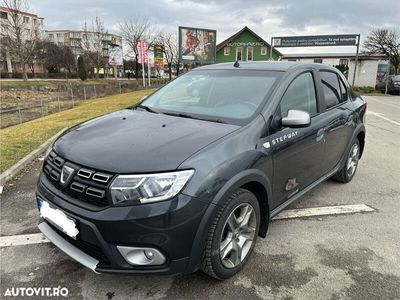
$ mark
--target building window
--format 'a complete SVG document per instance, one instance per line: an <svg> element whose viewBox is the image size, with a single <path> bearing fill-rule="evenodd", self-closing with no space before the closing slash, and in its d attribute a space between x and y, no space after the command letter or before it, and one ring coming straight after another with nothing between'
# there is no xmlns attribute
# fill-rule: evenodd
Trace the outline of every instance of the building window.
<svg viewBox="0 0 400 300"><path fill-rule="evenodd" d="M242 56L243 48L241 47L237 47L236 50L236 60L238 61L242 61Z"/></svg>
<svg viewBox="0 0 400 300"><path fill-rule="evenodd" d="M57 38L62 38L63 37L62 33L57 33Z"/></svg>
<svg viewBox="0 0 400 300"><path fill-rule="evenodd" d="M323 61L323 59L321 59L317 58L319 59L314 59L314 63L322 63Z"/></svg>
<svg viewBox="0 0 400 300"><path fill-rule="evenodd" d="M8 17L7 12L5 12L1 11L0 14L0 18L3 19L8 19Z"/></svg>
<svg viewBox="0 0 400 300"><path fill-rule="evenodd" d="M80 32L71 32L70 35L71 38L80 38Z"/></svg>
<svg viewBox="0 0 400 300"><path fill-rule="evenodd" d="M53 34L49 34L49 39L53 39L54 37L54 35Z"/></svg>
<svg viewBox="0 0 400 300"><path fill-rule="evenodd" d="M267 47L261 47L261 55L267 55Z"/></svg>
<svg viewBox="0 0 400 300"><path fill-rule="evenodd" d="M248 47L247 50L247 61L253 61L253 47Z"/></svg>
<svg viewBox="0 0 400 300"><path fill-rule="evenodd" d="M58 44L57 42L58 46L63 46L63 42L58 42Z"/></svg>
<svg viewBox="0 0 400 300"><path fill-rule="evenodd" d="M224 47L224 54L225 56L229 56L230 54L230 47Z"/></svg>
<svg viewBox="0 0 400 300"><path fill-rule="evenodd" d="M29 17L25 16L23 18L23 23L28 23L29 21Z"/></svg>
<svg viewBox="0 0 400 300"><path fill-rule="evenodd" d="M348 66L349 62L349 60L347 59L340 59L339 61L339 65L341 65Z"/></svg>
<svg viewBox="0 0 400 300"><path fill-rule="evenodd" d="M298 60L296 59L288 59L288 61L291 61L296 62Z"/></svg>

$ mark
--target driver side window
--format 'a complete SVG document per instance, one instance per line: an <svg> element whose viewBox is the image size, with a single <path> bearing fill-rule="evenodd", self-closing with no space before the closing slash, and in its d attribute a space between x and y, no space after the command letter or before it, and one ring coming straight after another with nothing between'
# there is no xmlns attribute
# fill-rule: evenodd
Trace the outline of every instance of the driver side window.
<svg viewBox="0 0 400 300"><path fill-rule="evenodd" d="M290 109L299 110L307 112L312 116L317 113L317 102L314 81L311 72L307 72L300 75L292 81L281 100L280 106L281 114L282 118L287 116Z"/></svg>

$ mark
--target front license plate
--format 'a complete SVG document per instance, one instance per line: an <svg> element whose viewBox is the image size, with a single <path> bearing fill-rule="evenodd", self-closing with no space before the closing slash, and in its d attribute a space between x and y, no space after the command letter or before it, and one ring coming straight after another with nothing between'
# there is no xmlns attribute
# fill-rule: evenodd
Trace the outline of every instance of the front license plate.
<svg viewBox="0 0 400 300"><path fill-rule="evenodd" d="M49 203L45 201L40 199L40 204L38 199L38 205L40 212L40 216L48 221L70 237L75 239L79 232L76 225L76 222L65 214L64 212L56 208L51 207Z"/></svg>

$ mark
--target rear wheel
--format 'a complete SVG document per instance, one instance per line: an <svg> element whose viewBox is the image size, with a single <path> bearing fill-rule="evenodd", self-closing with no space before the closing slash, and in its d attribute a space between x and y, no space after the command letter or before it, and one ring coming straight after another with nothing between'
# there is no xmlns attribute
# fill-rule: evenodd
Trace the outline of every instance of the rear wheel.
<svg viewBox="0 0 400 300"><path fill-rule="evenodd" d="M203 254L201 269L205 273L218 279L225 279L230 277L239 272L249 258L255 244L258 233L260 220L260 210L258 201L254 194L244 189L240 189L229 197L218 211L209 230L206 245Z"/></svg>
<svg viewBox="0 0 400 300"><path fill-rule="evenodd" d="M346 183L350 182L354 176L357 169L359 159L360 155L360 144L358 139L355 139L353 142L347 155L346 163L345 163L344 167L333 176L332 179L339 182Z"/></svg>

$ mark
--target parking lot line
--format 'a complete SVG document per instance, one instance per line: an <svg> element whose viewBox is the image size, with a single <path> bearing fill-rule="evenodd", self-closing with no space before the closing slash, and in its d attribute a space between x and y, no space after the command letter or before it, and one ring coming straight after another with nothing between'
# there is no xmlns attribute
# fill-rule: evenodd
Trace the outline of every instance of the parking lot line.
<svg viewBox="0 0 400 300"><path fill-rule="evenodd" d="M393 120L384 116L383 114L371 111L367 111L367 115L372 115L387 121L393 124L400 126L400 123Z"/></svg>
<svg viewBox="0 0 400 300"><path fill-rule="evenodd" d="M50 242L40 233L36 233L34 234L15 235L11 236L4 236L0 237L0 247L18 246L23 245L36 244L41 243L45 243Z"/></svg>
<svg viewBox="0 0 400 300"><path fill-rule="evenodd" d="M354 205L347 205L335 206L319 207L299 209L287 210L283 211L273 218L273 220L289 219L298 218L320 216L338 215L345 214L350 214L366 212L373 212L377 210L367 205L363 204L356 204Z"/></svg>
<svg viewBox="0 0 400 300"><path fill-rule="evenodd" d="M298 218L321 216L349 214L368 212L372 212L377 211L371 207L364 204L357 204L355 205L329 206L325 207L319 207L299 209L285 210L283 211L273 218L273 220L291 219ZM5 247L26 245L33 244L48 243L49 241L40 233L33 234L29 234L8 236L4 236L0 237L0 247Z"/></svg>

